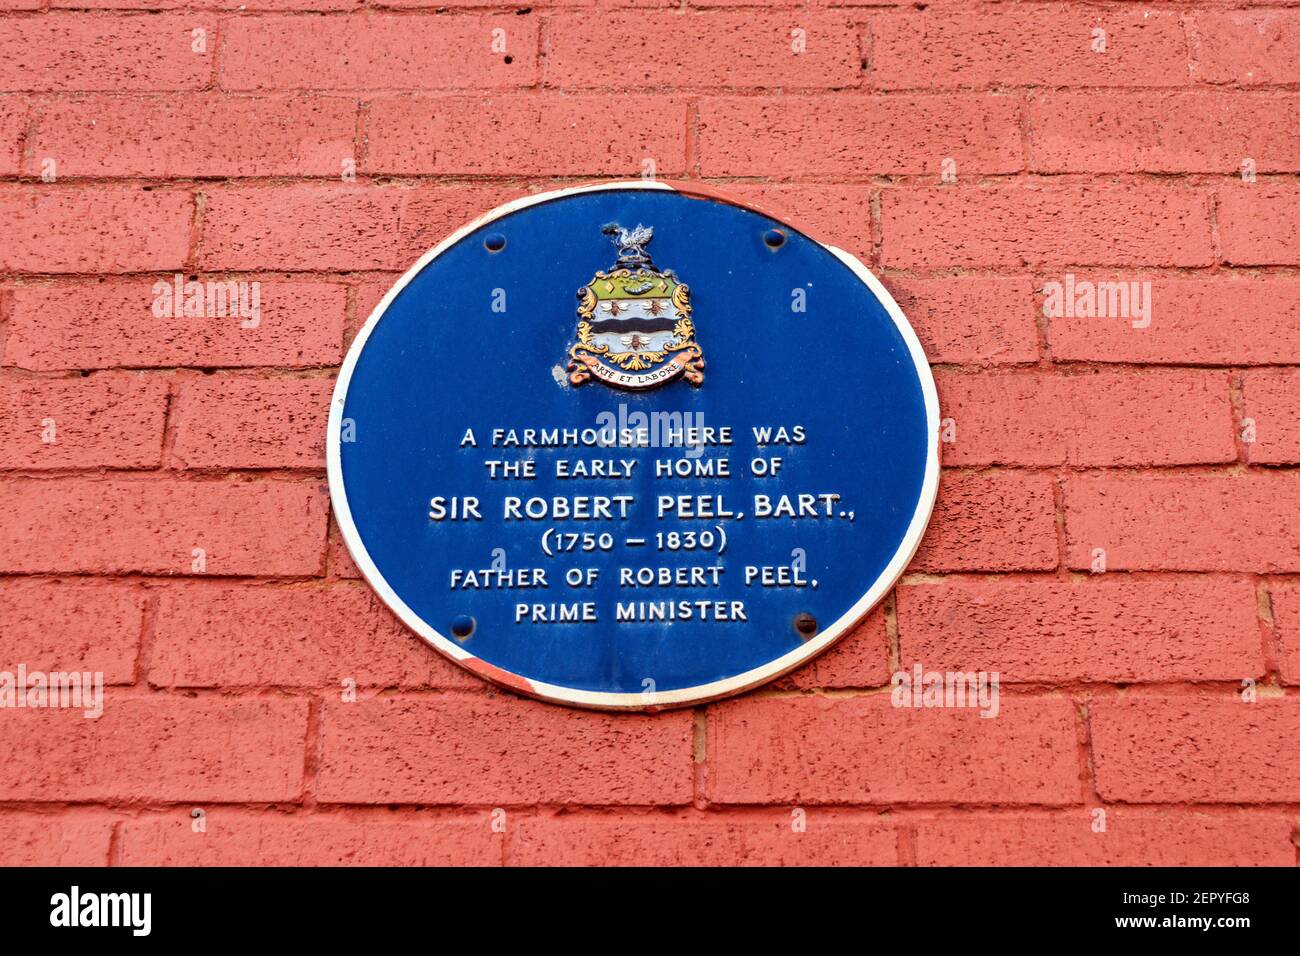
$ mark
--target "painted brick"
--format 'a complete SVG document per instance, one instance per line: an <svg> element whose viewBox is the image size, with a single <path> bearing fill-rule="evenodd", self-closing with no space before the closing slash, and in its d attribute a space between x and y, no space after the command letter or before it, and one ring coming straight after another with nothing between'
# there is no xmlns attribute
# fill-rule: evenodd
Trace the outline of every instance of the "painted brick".
<svg viewBox="0 0 1300 956"><path fill-rule="evenodd" d="M1255 473L1234 475L1178 476L1125 475L1071 478L1066 481L1065 500L1068 563L1071 568L1090 569L1093 548L1104 548L1107 570L1175 570L1276 572L1300 570L1300 473Z"/></svg>
<svg viewBox="0 0 1300 956"><path fill-rule="evenodd" d="M506 805L534 803L683 804L692 800L692 715L688 712L671 712L653 716L612 715L581 712L494 694L452 697L386 698L347 704L330 702L324 707L318 793L321 802Z"/></svg>
<svg viewBox="0 0 1300 956"><path fill-rule="evenodd" d="M593 7L598 0L541 0L522 8L515 0L385 0L384 7L396 9L426 9L493 8L497 8L512 11L550 10L554 8L570 8ZM625 4L620 1L612 5L634 5L642 0L629 0L629 4Z"/></svg>
<svg viewBox="0 0 1300 956"><path fill-rule="evenodd" d="M260 284L258 325L248 328L238 315L222 318L158 317L152 314L155 283L169 280L144 277L137 279L22 286L13 290L14 306L4 350L4 364L35 370L88 369L110 367L167 367L181 365L204 367L240 367L263 366L294 367L333 365L341 361L347 290L340 284L252 279Z"/></svg>
<svg viewBox="0 0 1300 956"><path fill-rule="evenodd" d="M1292 83L1300 82L1300 10L1242 10L1238 11L1200 11L1192 19L1192 33L1196 37L1195 70L1197 77L1207 82L1244 85Z"/></svg>
<svg viewBox="0 0 1300 956"><path fill-rule="evenodd" d="M183 468L325 468L325 437L333 379L254 378L223 376L188 382L179 387L173 415L177 436L172 452L172 463Z"/></svg>
<svg viewBox="0 0 1300 956"><path fill-rule="evenodd" d="M40 273L122 272L179 269L186 255L193 205L189 192L121 186L77 187L0 184L0 221L7 222L5 243L0 246L0 271Z"/></svg>
<svg viewBox="0 0 1300 956"><path fill-rule="evenodd" d="M365 269L396 265L393 249L408 191L344 185L297 185L293 186L216 189L206 193L206 205L198 254L200 263L207 268L252 269L266 268L328 270Z"/></svg>
<svg viewBox="0 0 1300 956"><path fill-rule="evenodd" d="M838 13L806 11L761 12L751 11L742 13L678 14L664 20L664 29L646 30L644 13L558 14L549 18L544 83L551 87L625 89L663 86L695 89L760 87L817 88L856 86L859 73L858 39L848 17ZM592 55L607 45L610 36L620 37L618 57ZM794 53L792 29L806 30L806 51Z"/></svg>
<svg viewBox="0 0 1300 956"><path fill-rule="evenodd" d="M519 193L497 186L408 188L343 185L293 185L218 189L208 192L198 259L206 269L337 270L404 269L457 228Z"/></svg>
<svg viewBox="0 0 1300 956"><path fill-rule="evenodd" d="M145 593L126 584L110 582L38 581L11 579L0 582L0 656L0 669L12 671L21 662L31 672L102 672L105 684L126 684L134 682L135 662L139 647L145 609Z"/></svg>
<svg viewBox="0 0 1300 956"><path fill-rule="evenodd" d="M148 677L157 686L202 687L328 687L340 692L346 679L354 680L357 687L422 687L480 689L486 686L480 679L447 660L404 627L368 587L349 586L319 587L212 586L196 584L165 588L160 594L155 636Z"/></svg>
<svg viewBox="0 0 1300 956"><path fill-rule="evenodd" d="M547 0L546 6L597 6L601 8L623 8L653 11L670 11L674 8L681 10L683 6L675 0L603 0L579 0L571 5L565 0ZM703 7L705 3L691 5Z"/></svg>
<svg viewBox="0 0 1300 956"><path fill-rule="evenodd" d="M51 102L37 109L37 120L26 151L25 172L39 177L43 158L55 157L59 176L99 177L224 177L298 175L340 176L343 159L353 156L357 108L355 100L315 96L270 96L248 97L204 93L175 96L97 96Z"/></svg>
<svg viewBox="0 0 1300 956"><path fill-rule="evenodd" d="M87 720L80 710L15 710L5 718L11 733L0 735L0 753L7 771L0 781L0 800L59 801L150 800L173 801L273 801L294 799L301 793L306 746L307 702L284 699L118 697L106 692L102 717Z"/></svg>
<svg viewBox="0 0 1300 956"><path fill-rule="evenodd" d="M492 833L492 820L485 812L479 820L447 819L424 814L406 815L399 819L379 818L369 815L248 813L215 808L206 814L206 832L194 833L187 814L161 818L145 817L128 821L122 828L121 863L131 866L500 866L502 836Z"/></svg>
<svg viewBox="0 0 1300 956"><path fill-rule="evenodd" d="M914 571L976 571L1048 570L1058 566L1058 552L1052 483L1048 476L1011 472L981 474L946 471L942 474L933 519L909 568Z"/></svg>
<svg viewBox="0 0 1300 956"><path fill-rule="evenodd" d="M1223 257L1225 261L1241 265L1300 265L1300 187L1281 184L1239 183L1220 189L1218 196L1218 224Z"/></svg>
<svg viewBox="0 0 1300 956"><path fill-rule="evenodd" d="M1300 131L1288 118L1300 110L1300 96L1284 95L1202 92L1153 93L1148 91L1107 93L1062 91L1044 93L1030 101L1033 169L1053 173L1177 172L1236 173L1247 156L1254 159L1257 172L1290 172L1300 167Z"/></svg>
<svg viewBox="0 0 1300 956"><path fill-rule="evenodd" d="M1033 281L1026 277L964 277L923 279L887 277L884 282L914 328L930 362L982 365L1035 362L1039 356Z"/></svg>
<svg viewBox="0 0 1300 956"><path fill-rule="evenodd" d="M328 11L357 9L363 0L213 0L205 6L225 11ZM118 9L123 10L136 9L155 10L187 7L187 0L48 0L52 9L71 8Z"/></svg>
<svg viewBox="0 0 1300 956"><path fill-rule="evenodd" d="M1300 733L1300 699L1261 698L1250 705L1235 697L1194 696L1162 697L1130 696L1093 701L1089 709L1097 791L1104 800L1121 802L1234 803L1295 802L1300 792L1300 764L1294 758L1295 741Z"/></svg>
<svg viewBox="0 0 1300 956"><path fill-rule="evenodd" d="M37 17L7 18L0 22L0 90L33 91L104 91L195 90L209 83L217 40L215 18L210 16L164 15L129 18L104 14L50 13ZM194 52L194 30L206 30L206 51Z"/></svg>
<svg viewBox="0 0 1300 956"><path fill-rule="evenodd" d="M400 279L400 275L392 275L372 281L368 281L356 286L353 292L355 300L355 328L348 331L353 335L378 307L384 296Z"/></svg>
<svg viewBox="0 0 1300 956"><path fill-rule="evenodd" d="M1243 415L1254 420L1256 427L1255 442L1246 445L1249 460L1254 463L1281 464L1300 464L1300 370L1251 370L1243 377Z"/></svg>
<svg viewBox="0 0 1300 956"><path fill-rule="evenodd" d="M11 867L71 866L92 867L104 866L108 864L112 825L111 819L64 814L58 815L0 813L0 865Z"/></svg>
<svg viewBox="0 0 1300 956"><path fill-rule="evenodd" d="M758 184L728 184L725 190L727 195L781 221L785 222L813 238L850 252L865 262L870 262L872 257L870 189L863 186Z"/></svg>
<svg viewBox="0 0 1300 956"><path fill-rule="evenodd" d="M793 830L790 815L760 817L692 813L681 817L577 814L525 818L510 838L506 863L521 866L850 866L895 865L897 855L895 830L888 822L837 817L814 813L805 816L806 831Z"/></svg>
<svg viewBox="0 0 1300 956"><path fill-rule="evenodd" d="M162 379L133 373L110 373L91 377L66 379L24 378L0 381L0 467L29 469L98 467L129 468L157 467L160 462L169 383Z"/></svg>
<svg viewBox="0 0 1300 956"><path fill-rule="evenodd" d="M1236 459L1228 376L1226 372L1158 370L1149 372L1087 371L1076 375L1030 370L1022 372L940 373L937 378L942 415L954 419L956 442L942 446L945 465L986 465L990 464L1116 466L1229 462ZM1141 429L1125 428L1118 423L1142 421Z"/></svg>
<svg viewBox="0 0 1300 956"><path fill-rule="evenodd" d="M680 175L686 168L687 113L685 100L650 96L513 95L492 97L456 96L379 98L369 103L365 169L374 172L511 175L596 175L634 178L643 175L645 159L654 160L654 175ZM654 122L620 131L620 135L603 136L596 132L611 108L627 115L654 116Z"/></svg>
<svg viewBox="0 0 1300 956"><path fill-rule="evenodd" d="M1028 266L1052 264L1175 266L1203 266L1213 263L1208 198L1187 187L1142 183L1138 184L911 189L887 188L881 194L882 263L889 267L942 269L957 266Z"/></svg>
<svg viewBox="0 0 1300 956"><path fill-rule="evenodd" d="M754 7L752 0L694 0L689 6L704 9L717 9L743 7ZM866 4L870 5L874 0L832 0L813 0L806 4L791 3L787 4L769 4L769 6L792 6L825 7L829 6L850 7ZM674 0L614 0L614 5L641 8L663 7L668 8L679 6Z"/></svg>
<svg viewBox="0 0 1300 956"><path fill-rule="evenodd" d="M346 544L342 541L341 534L336 523L331 522L329 547L328 552L328 563L331 575L338 578L347 579L361 579L362 575L349 554Z"/></svg>
<svg viewBox="0 0 1300 956"><path fill-rule="evenodd" d="M457 9L465 7L487 7L508 10L520 10L526 14L531 10L548 10L560 8L595 7L596 0L542 0L538 3L522 7L513 0L385 0L384 6L396 9L432 8L443 9ZM626 7L642 3L642 0L628 0L628 4L620 0L614 0L613 7ZM650 0L650 5L654 5L659 0Z"/></svg>
<svg viewBox="0 0 1300 956"><path fill-rule="evenodd" d="M1290 840L1290 822L1282 815L1240 814L1106 810L1104 832L1094 832L1093 810L1079 810L1068 813L1030 814L1016 817L966 814L916 822L916 848L918 865L934 866L1294 866L1294 849Z"/></svg>
<svg viewBox="0 0 1300 956"><path fill-rule="evenodd" d="M1175 86L1189 83L1186 38L1177 11L1123 10L1093 10L1060 4L1041 4L1025 10L984 8L960 11L945 7L916 14L882 14L869 22L871 50L870 84L877 89L903 89L1004 86ZM1106 30L1106 52L1093 52L1094 29Z"/></svg>
<svg viewBox="0 0 1300 956"><path fill-rule="evenodd" d="M1300 277L1296 43L1300 0L1250 5L894 5L866 0L767 5L737 0L547 0L529 12L495 1L215 0L196 15L179 0L0 0L0 63L0 402L0 660L0 669L103 671L109 691L99 722L72 711L11 711L0 791L0 863L283 865L766 864L1293 865L1300 642L1300 431ZM582 712L519 699L454 666L405 629L362 580L329 516L320 453L330 378L346 344L401 272L450 232L504 201L585 177L636 178L649 157L659 177L694 176L878 267L939 369L942 415L956 420L934 520L888 615L879 607L837 646L754 696L655 717ZM891 640L903 666L1001 672L1000 716L890 707ZM1080 279L1150 281L1153 319L1043 317L1041 288L1070 272ZM156 282L185 278L260 282L262 321L153 316ZM32 416L53 400L61 442L37 446ZM1261 703L1247 706L1231 693L1245 677L1264 677ZM60 475L55 469L158 468L157 474ZM1094 791L1108 803L1108 832L1091 833ZM1242 444L1232 410L1255 420L1259 440ZM1082 573L1104 545L1112 574ZM207 833L192 832L188 809L207 807ZM960 184L940 184L941 161L952 157ZM192 569L193 547L205 547L209 580ZM193 27L206 27L207 53L191 52ZM509 807L505 834L491 832L496 806ZM806 832L790 829L792 806L807 810ZM360 182L339 181L348 157L361 168ZM491 51L496 26L507 30L509 53ZM1094 26L1107 30L1107 52L1090 50ZM57 160L57 183L38 182L46 159ZM792 51L793 29L807 29L808 52ZM360 702L339 699L351 677ZM1260 180L1239 181L1247 157Z"/></svg>
<svg viewBox="0 0 1300 956"><path fill-rule="evenodd" d="M50 480L16 479L0 482L0 498L11 517L0 528L0 571L14 573L112 573L192 574L195 548L204 549L207 575L312 575L321 571L325 544L327 501L321 482L274 481L256 482L154 480L107 480L70 478Z"/></svg>
<svg viewBox="0 0 1300 956"><path fill-rule="evenodd" d="M28 109L24 97L16 96L0 96L0 176L13 176L18 174L20 167L20 143L28 121Z"/></svg>
<svg viewBox="0 0 1300 956"><path fill-rule="evenodd" d="M389 290L395 286L401 276L391 275L364 281L353 287L351 291L352 302L351 317L345 336L345 347L350 347L361 328L371 316Z"/></svg>
<svg viewBox="0 0 1300 956"><path fill-rule="evenodd" d="M1131 318L1051 317L1048 331L1052 356L1059 360L1222 365L1300 363L1300 280L1291 277L1259 275L1244 279L1215 278L1211 279L1158 276L1125 277L1125 281L1151 281L1152 318L1149 327L1134 329Z"/></svg>
<svg viewBox="0 0 1300 956"><path fill-rule="evenodd" d="M708 718L706 784L707 798L716 803L931 803L1072 804L1080 800L1075 720L1071 702L1063 698L1002 698L998 715L990 720L969 709L911 709L892 706L889 693L872 696L840 699L815 697L743 699L710 707Z"/></svg>
<svg viewBox="0 0 1300 956"><path fill-rule="evenodd" d="M883 606L879 606L828 650L816 656L808 663L775 682L774 687L785 689L805 689L822 688L831 689L877 687L888 684L891 674L889 667L889 638Z"/></svg>
<svg viewBox="0 0 1300 956"><path fill-rule="evenodd" d="M1012 173L1022 168L1020 103L1011 96L853 96L797 96L772 99L749 97L705 99L700 106L701 173L706 176L819 176L863 178L879 174L932 174L937 180L944 158L955 159L959 173Z"/></svg>
<svg viewBox="0 0 1300 956"><path fill-rule="evenodd" d="M225 20L220 78L221 86L233 90L350 90L495 89L528 86L536 80L537 19L514 16L483 16L467 14L452 16L417 16L359 15L313 18L274 16L241 17ZM492 52L495 30L505 30L506 53Z"/></svg>
<svg viewBox="0 0 1300 956"><path fill-rule="evenodd" d="M1056 683L1082 681L1129 683L1172 681L1236 681L1263 673L1254 583L1249 580L1183 576L1096 575L1065 580L1044 577L975 579L949 577L937 582L901 586L897 591L901 665L906 668L920 662L926 670L999 672L1002 682Z"/></svg>
<svg viewBox="0 0 1300 956"><path fill-rule="evenodd" d="M1279 654L1279 667L1283 683L1294 685L1300 683L1300 582L1288 581L1274 581L1269 583L1269 593Z"/></svg>

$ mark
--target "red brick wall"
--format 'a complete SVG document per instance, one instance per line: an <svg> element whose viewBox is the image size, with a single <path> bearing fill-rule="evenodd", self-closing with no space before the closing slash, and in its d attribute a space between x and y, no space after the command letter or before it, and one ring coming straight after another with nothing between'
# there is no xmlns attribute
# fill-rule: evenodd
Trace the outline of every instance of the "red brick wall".
<svg viewBox="0 0 1300 956"><path fill-rule="evenodd" d="M1295 864L1300 764L1300 6L1292 3L772 3L535 2L527 10L486 0L0 0L0 668L101 670L110 686L100 720L69 711L0 710L0 863L371 863L706 862ZM925 342L957 440L945 445L941 497L925 544L897 591L842 645L775 686L720 704L650 717L575 712L498 693L444 661L397 625L357 577L330 519L322 459L327 392L349 338L393 279L448 231L509 197L593 178L639 176L647 156L660 176L703 180L779 210L868 261L898 298ZM999 716L891 707L890 673L913 666L999 670L1004 684ZM262 323L151 315L152 283L176 274L261 282ZM1154 320L1044 318L1041 289L1064 277L1151 281ZM592 116L628 118L589 131Z"/></svg>

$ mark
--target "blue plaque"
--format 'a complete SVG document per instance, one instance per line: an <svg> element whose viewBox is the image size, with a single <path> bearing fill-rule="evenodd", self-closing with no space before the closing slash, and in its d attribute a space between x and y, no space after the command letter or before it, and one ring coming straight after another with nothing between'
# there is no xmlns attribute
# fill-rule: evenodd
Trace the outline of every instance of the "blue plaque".
<svg viewBox="0 0 1300 956"><path fill-rule="evenodd" d="M636 181L562 190L511 202L456 232L420 260L386 295L355 339L340 372L328 421L328 471L333 505L345 542L365 578L400 619L436 649L486 679L545 700L599 708L655 709L701 702L745 690L799 666L843 636L887 593L921 540L935 498L938 476L938 402L920 342L890 295L859 261L758 210L689 186Z"/></svg>

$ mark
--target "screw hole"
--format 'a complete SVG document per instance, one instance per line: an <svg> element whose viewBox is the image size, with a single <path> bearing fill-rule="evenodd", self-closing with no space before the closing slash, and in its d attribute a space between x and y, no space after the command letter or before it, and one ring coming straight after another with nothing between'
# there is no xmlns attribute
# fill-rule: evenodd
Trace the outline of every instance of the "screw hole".
<svg viewBox="0 0 1300 956"><path fill-rule="evenodd" d="M513 62L513 57L510 55L506 55L504 58L504 63L508 65Z"/></svg>
<svg viewBox="0 0 1300 956"><path fill-rule="evenodd" d="M484 238L484 247L490 252L495 253L504 249L506 245L506 239L504 235L499 233L491 233Z"/></svg>
<svg viewBox="0 0 1300 956"><path fill-rule="evenodd" d="M786 236L784 232L778 229L773 229L765 232L763 236L764 243L771 249L778 249L786 242Z"/></svg>
<svg viewBox="0 0 1300 956"><path fill-rule="evenodd" d="M816 619L810 614L806 612L801 612L794 617L794 628L805 640L811 638L817 633L818 625Z"/></svg>
<svg viewBox="0 0 1300 956"><path fill-rule="evenodd" d="M467 639L473 634L476 624L475 620L472 616L466 615L461 615L454 618L451 624L451 631L454 637L462 641Z"/></svg>

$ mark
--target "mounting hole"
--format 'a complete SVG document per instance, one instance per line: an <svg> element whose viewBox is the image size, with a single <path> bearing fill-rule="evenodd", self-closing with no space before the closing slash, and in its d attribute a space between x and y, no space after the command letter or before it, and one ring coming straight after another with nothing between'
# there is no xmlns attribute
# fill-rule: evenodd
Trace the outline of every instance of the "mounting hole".
<svg viewBox="0 0 1300 956"><path fill-rule="evenodd" d="M796 631L804 640L808 639L814 636L817 632L818 624L815 618L810 614L806 612L801 612L794 617L793 625Z"/></svg>
<svg viewBox="0 0 1300 956"><path fill-rule="evenodd" d="M493 253L499 252L504 249L506 245L506 238L503 234L494 232L487 235L484 240L483 244L486 250Z"/></svg>
<svg viewBox="0 0 1300 956"><path fill-rule="evenodd" d="M452 620L451 625L451 631L453 636L459 640L466 640L473 634L476 624L475 620L472 616L466 615L459 615Z"/></svg>
<svg viewBox="0 0 1300 956"><path fill-rule="evenodd" d="M763 235L763 241L770 249L778 249L783 246L786 240L786 235L782 230L776 229L767 230Z"/></svg>

